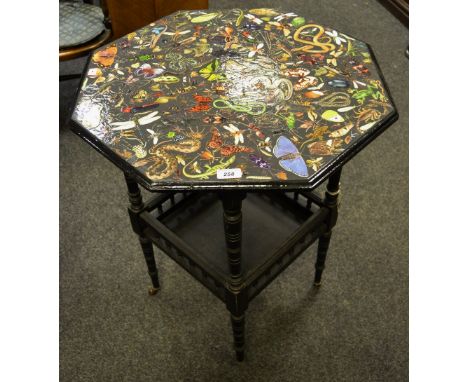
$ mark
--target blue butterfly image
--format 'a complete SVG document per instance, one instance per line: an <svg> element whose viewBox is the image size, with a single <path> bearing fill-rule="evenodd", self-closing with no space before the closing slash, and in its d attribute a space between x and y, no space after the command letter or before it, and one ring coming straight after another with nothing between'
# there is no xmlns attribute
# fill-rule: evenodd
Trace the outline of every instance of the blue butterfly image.
<svg viewBox="0 0 468 382"><path fill-rule="evenodd" d="M273 154L279 159L279 163L282 168L297 175L301 177L307 177L309 176L307 167L305 162L295 145L289 139L284 136L280 136L277 140L275 146L273 150Z"/></svg>

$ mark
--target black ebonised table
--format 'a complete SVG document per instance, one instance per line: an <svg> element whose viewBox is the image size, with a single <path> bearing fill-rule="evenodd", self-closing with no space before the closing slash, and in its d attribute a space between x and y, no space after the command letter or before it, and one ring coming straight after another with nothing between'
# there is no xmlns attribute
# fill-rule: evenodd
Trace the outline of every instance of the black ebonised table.
<svg viewBox="0 0 468 382"><path fill-rule="evenodd" d="M263 8L246 10L236 9L220 11L180 11L98 49L91 56L81 83L72 117L73 130L124 172L130 201L129 214L133 229L139 237L152 283L150 295L161 289L153 249L155 244L224 302L230 312L237 360L244 358L244 321L248 303L318 238L318 249L314 285L319 287L333 227L337 220L340 177L342 166L397 119L397 113L370 47L363 42L290 12ZM242 226L242 214L248 223L251 215L260 216L261 227ZM220 227L211 227L205 222L214 214L220 214ZM138 184L156 194L144 203ZM277 246L262 247L262 235L270 235ZM324 198L313 191L327 179L328 183ZM275 224L279 213L286 217L281 227ZM225 236L225 249L215 241ZM225 250L227 257L219 256Z"/></svg>

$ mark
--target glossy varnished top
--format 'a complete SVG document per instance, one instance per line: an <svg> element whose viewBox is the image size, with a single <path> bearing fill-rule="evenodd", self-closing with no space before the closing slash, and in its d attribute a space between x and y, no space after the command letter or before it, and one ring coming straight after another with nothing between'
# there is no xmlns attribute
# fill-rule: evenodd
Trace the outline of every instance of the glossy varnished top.
<svg viewBox="0 0 468 382"><path fill-rule="evenodd" d="M290 12L262 8L246 10L237 9L218 11L181 11L168 16L99 49L92 54L82 81L72 118L75 131L125 171L132 173L146 187L153 190L166 189L239 187L244 188L278 187L293 188L314 187L335 168L349 159L398 117L369 47L363 42Z"/></svg>

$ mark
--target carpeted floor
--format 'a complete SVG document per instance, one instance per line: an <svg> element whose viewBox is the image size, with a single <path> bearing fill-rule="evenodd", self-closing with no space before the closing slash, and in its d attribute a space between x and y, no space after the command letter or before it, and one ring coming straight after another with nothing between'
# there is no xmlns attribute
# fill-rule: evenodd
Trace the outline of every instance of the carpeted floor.
<svg viewBox="0 0 468 382"><path fill-rule="evenodd" d="M343 197L340 218L333 236L322 288L315 294L311 287L316 246L311 247L274 282L252 302L247 313L246 330L247 351L245 362L240 364L235 361L228 312L220 302L163 253L156 252L163 290L152 298L146 293L149 281L139 244L128 223L126 191L122 176L118 169L68 130L64 122L77 81L60 83L60 375L62 381L317 381L404 381L408 379L408 61L404 54L408 41L408 31L375 0L283 1L249 1L249 7L281 6L366 41L372 45L400 113L400 120L347 165L342 176ZM80 72L85 61L81 59L61 64L61 73ZM212 8L242 7L243 1L210 1Z"/></svg>

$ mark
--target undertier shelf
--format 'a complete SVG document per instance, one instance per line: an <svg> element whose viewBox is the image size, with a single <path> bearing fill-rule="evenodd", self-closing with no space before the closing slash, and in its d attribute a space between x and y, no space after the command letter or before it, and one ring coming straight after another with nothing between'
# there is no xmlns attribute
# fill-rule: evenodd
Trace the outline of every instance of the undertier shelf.
<svg viewBox="0 0 468 382"><path fill-rule="evenodd" d="M274 191L259 193L248 193L242 204L242 270L245 287L250 287L249 300L257 294L318 237L324 226L320 225L326 216L326 209L320 207L320 198L309 193L307 198L298 193L286 193ZM194 193L174 193L169 196L160 196L157 202L149 202L147 210L152 209L150 217L148 212L143 219L149 223L157 221L158 230L165 230L156 234L150 228L147 233L159 247L223 300L224 296L223 290L230 278L223 225L223 209L217 193Z"/></svg>

